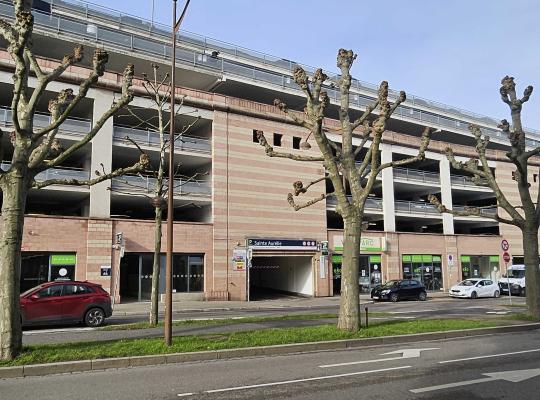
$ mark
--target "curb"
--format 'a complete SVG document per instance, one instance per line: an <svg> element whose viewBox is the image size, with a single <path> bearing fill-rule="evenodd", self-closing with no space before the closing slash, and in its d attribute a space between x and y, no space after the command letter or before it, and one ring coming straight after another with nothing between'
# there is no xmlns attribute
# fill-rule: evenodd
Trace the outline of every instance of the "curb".
<svg viewBox="0 0 540 400"><path fill-rule="evenodd" d="M305 352L332 350L344 350L350 348L417 342L431 340L471 337L503 333L521 332L540 329L540 323L532 323L528 324L512 325L507 326L438 332L380 337L301 343L256 347L184 353L178 353L103 359L86 360L8 367L0 367L0 379L17 378L79 372L83 372L144 366L170 364L249 357L282 355Z"/></svg>

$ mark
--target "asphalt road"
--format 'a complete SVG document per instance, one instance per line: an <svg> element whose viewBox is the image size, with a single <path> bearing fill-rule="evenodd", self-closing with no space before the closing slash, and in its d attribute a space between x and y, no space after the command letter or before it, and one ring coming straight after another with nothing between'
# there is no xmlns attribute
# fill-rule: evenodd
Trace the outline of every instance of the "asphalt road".
<svg viewBox="0 0 540 400"><path fill-rule="evenodd" d="M30 378L0 380L0 392L2 400L37 398L41 400L64 398L90 399L111 398L116 400L189 399L296 399L300 400L357 399L426 399L449 400L506 399L537 399L540 388L540 331L492 335L477 337L345 350L316 352L281 356L189 363Z"/></svg>
<svg viewBox="0 0 540 400"><path fill-rule="evenodd" d="M380 319L407 319L440 317L445 318L458 318L475 316L479 318L523 312L525 308L517 307L506 307L509 303L507 297L496 299L487 298L474 300L441 298L429 300L425 302L413 301L406 301L395 303L384 302L369 304L362 304L362 308L368 305L370 312L383 312L390 314L385 317L374 317ZM157 336L162 335L162 329L122 331L103 331L77 326L68 326L64 327L46 327L25 329L23 333L23 344L63 343L68 342L116 339ZM320 307L292 307L271 309L187 311L174 313L173 320L253 317L263 317L315 313L337 313L338 306ZM192 327L194 326L174 327L174 335L191 335L205 333L212 333L290 326L320 325L321 321L291 321L274 321L263 323L237 324L228 327L218 326ZM106 321L111 325L129 323L147 320L147 315L114 316ZM513 305L524 304L525 298L518 298L513 300ZM333 322L330 320L322 322Z"/></svg>

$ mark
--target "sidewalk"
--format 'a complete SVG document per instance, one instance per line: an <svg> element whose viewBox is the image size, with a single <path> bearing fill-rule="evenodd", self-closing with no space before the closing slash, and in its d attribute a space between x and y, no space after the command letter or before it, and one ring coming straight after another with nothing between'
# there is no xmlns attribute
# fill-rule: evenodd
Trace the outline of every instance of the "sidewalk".
<svg viewBox="0 0 540 400"><path fill-rule="evenodd" d="M240 310L255 310L268 309L291 308L325 308L338 307L340 302L340 296L311 298L291 296L284 296L279 298L267 300L249 301L183 301L173 302L173 312L198 311ZM118 316L127 315L146 314L150 306L149 302L133 302L116 304L115 303L113 315ZM438 292L428 293L428 299L439 298L448 298L448 292ZM371 301L370 294L362 294L359 301L363 304ZM160 303L159 308L160 312L164 312L164 303Z"/></svg>

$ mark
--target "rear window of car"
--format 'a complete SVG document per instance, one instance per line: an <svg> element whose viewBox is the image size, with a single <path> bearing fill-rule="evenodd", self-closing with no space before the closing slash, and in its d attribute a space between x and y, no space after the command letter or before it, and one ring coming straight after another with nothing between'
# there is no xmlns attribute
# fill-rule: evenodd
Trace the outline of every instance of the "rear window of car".
<svg viewBox="0 0 540 400"><path fill-rule="evenodd" d="M74 284L72 285L65 285L63 294L64 296L77 295L92 293L92 291L89 286L78 284Z"/></svg>

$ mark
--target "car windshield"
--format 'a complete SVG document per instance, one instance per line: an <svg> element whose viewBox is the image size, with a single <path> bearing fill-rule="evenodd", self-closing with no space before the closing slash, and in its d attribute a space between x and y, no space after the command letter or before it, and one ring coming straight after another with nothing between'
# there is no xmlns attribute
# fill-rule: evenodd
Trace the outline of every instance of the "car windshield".
<svg viewBox="0 0 540 400"><path fill-rule="evenodd" d="M473 286L477 284L478 282L478 280L464 280L458 285L461 286Z"/></svg>
<svg viewBox="0 0 540 400"><path fill-rule="evenodd" d="M391 280L392 281L388 281L383 285L380 287L384 288L390 288L394 287L398 285L399 281Z"/></svg>
<svg viewBox="0 0 540 400"><path fill-rule="evenodd" d="M20 294L20 296L24 296L31 292L36 291L34 290L42 288L42 285L40 285L35 287L34 287Z"/></svg>
<svg viewBox="0 0 540 400"><path fill-rule="evenodd" d="M507 276L505 273L503 276L503 277L508 278L513 278L520 279L524 277L525 277L525 270L518 270L510 269L509 268Z"/></svg>

